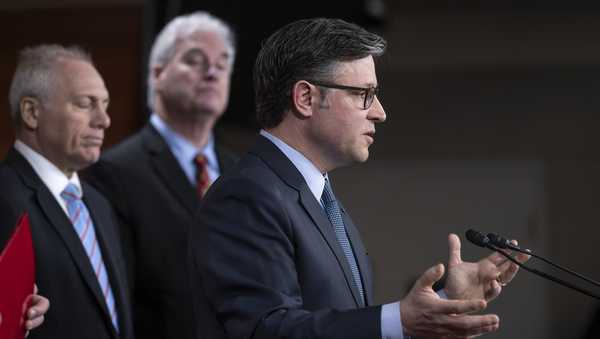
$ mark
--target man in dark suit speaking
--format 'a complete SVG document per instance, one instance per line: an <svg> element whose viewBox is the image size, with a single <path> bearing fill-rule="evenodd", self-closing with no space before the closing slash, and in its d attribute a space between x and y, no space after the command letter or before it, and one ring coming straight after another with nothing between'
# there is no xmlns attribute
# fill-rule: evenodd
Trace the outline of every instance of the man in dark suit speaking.
<svg viewBox="0 0 600 339"><path fill-rule="evenodd" d="M209 185L236 160L235 156L219 145L212 129L224 112L228 103L230 78L233 67L235 53L233 32L225 22L205 12L196 12L174 18L159 34L153 44L149 63L148 104L153 113L148 124L140 131L103 154L99 162L84 173L87 179L109 198L117 212L123 234L133 291L133 304L136 315L134 322L137 336L150 339L172 338L187 339L201 338L209 325L203 322L207 318L198 316L204 312L194 305L189 269L188 242L189 231L197 205Z"/></svg>
<svg viewBox="0 0 600 339"><path fill-rule="evenodd" d="M29 215L35 256L36 281L40 294L45 296L53 303L43 325L31 332L30 339L80 338L103 339L133 338L133 332L125 267L113 213L108 202L95 190L80 180L76 172L98 160L105 131L111 123L106 110L109 102L109 95L102 78L93 65L90 56L78 48L67 48L56 45L43 45L22 50L10 90L10 104L16 139L5 160L6 167L0 182L0 192L18 216L26 211Z"/></svg>
<svg viewBox="0 0 600 339"><path fill-rule="evenodd" d="M475 314L500 293L501 287L513 278L517 267L495 254L476 263L461 262L460 243L457 235L449 235L450 257L445 288L437 294L431 287L445 272L442 264L430 268L418 280L413 288L401 301L384 305L373 305L372 277L368 258L358 230L333 192L327 172L352 163L366 161L375 135L375 125L385 121L386 115L377 96L378 87L374 58L384 53L386 43L382 38L355 25L337 19L309 19L295 22L283 27L264 42L255 64L254 80L258 121L263 128L255 146L234 168L219 179L208 192L192 229L192 257L203 279L203 288L229 338L341 338L466 337L498 330L499 318L492 314Z"/></svg>

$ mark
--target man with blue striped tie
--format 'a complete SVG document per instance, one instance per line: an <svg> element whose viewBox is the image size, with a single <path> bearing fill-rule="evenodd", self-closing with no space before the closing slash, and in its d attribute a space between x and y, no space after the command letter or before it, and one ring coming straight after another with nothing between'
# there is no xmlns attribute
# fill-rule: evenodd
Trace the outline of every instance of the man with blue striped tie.
<svg viewBox="0 0 600 339"><path fill-rule="evenodd" d="M127 282L118 233L109 204L99 193L79 179L77 172L98 160L105 130L111 123L107 111L109 95L102 78L94 67L89 55L77 47L66 48L58 45L41 45L21 51L11 86L9 98L16 139L4 162L3 171L7 173L0 182L1 193L17 213L29 213L35 255L36 281L40 294L45 296L52 302L52 310L47 313L44 324L30 334L29 339L53 338L130 339L133 334Z"/></svg>
<svg viewBox="0 0 600 339"><path fill-rule="evenodd" d="M358 228L335 195L329 172L341 167L367 160L377 126L386 120L386 114L377 94L379 84L375 70L375 59L384 53L386 43L383 38L356 25L337 19L316 18L296 21L281 28L264 41L254 66L254 83L257 118L262 129L254 145L235 167L220 177L207 192L191 229L191 251L203 290L230 338L270 339L275 338L347 339L466 338L494 331L499 328L499 318L493 314L478 314L515 275L517 266L494 254L475 263L461 262L460 243L456 235L449 235L450 253L446 283L442 292L434 293L433 284L444 274L444 265L435 265L423 273L411 291L401 300L381 305L375 302L370 261Z"/></svg>

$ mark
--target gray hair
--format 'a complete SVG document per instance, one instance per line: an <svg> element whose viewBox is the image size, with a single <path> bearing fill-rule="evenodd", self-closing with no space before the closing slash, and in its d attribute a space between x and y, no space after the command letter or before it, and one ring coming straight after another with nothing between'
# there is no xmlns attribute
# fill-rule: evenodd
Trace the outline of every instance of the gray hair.
<svg viewBox="0 0 600 339"><path fill-rule="evenodd" d="M207 12L198 11L189 14L176 17L167 24L158 35L152 47L150 54L148 67L147 96L147 103L149 108L153 109L154 92L153 79L153 73L152 69L156 66L165 65L169 63L175 54L177 43L180 39L185 39L190 35L197 32L215 32L221 36L225 42L230 58L229 60L230 66L233 65L235 54L235 38L234 33L230 26L220 19Z"/></svg>
<svg viewBox="0 0 600 339"><path fill-rule="evenodd" d="M257 120L262 129L275 127L283 121L284 112L291 108L291 96L292 88L298 80L327 81L333 77L339 62L357 60L369 56L377 57L383 54L386 48L386 42L383 38L356 25L339 19L314 18L301 20L288 24L274 33L264 42L255 62L253 74Z"/></svg>
<svg viewBox="0 0 600 339"><path fill-rule="evenodd" d="M56 66L57 62L62 59L72 59L81 60L93 64L91 56L80 47L76 46L65 47L57 44L45 44L26 48L20 51L17 66L11 84L9 94L9 99L11 118L17 127L20 123L20 102L23 97L32 97L36 98L42 102L47 101L51 95L52 88L55 84L57 75Z"/></svg>

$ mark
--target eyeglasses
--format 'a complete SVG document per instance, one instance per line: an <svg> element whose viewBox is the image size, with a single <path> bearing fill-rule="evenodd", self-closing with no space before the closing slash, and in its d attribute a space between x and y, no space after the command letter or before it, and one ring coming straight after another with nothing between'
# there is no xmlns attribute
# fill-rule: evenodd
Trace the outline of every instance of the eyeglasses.
<svg viewBox="0 0 600 339"><path fill-rule="evenodd" d="M313 84L321 87L337 89L353 91L360 91L362 96L364 94L364 100L363 109L365 110L369 109L372 104L374 100L375 96L377 96L379 92L379 87L365 87L367 88L350 86L322 82L316 81L311 81Z"/></svg>

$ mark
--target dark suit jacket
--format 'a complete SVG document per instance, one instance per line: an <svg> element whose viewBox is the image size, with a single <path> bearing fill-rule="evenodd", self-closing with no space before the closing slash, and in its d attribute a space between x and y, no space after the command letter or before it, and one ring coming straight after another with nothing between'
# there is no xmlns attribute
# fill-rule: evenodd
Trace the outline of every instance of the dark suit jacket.
<svg viewBox="0 0 600 339"><path fill-rule="evenodd" d="M357 260L364 285L367 307L359 309L358 292L353 282L351 271L326 214L311 192L298 170L278 148L265 138L259 137L257 144L236 166L213 184L200 207L195 226L192 230L191 244L193 259L203 278L205 292L230 338L344 338L380 338L381 306L371 306L373 295L371 272L366 252L356 228L348 215L343 211L343 217Z"/></svg>
<svg viewBox="0 0 600 339"><path fill-rule="evenodd" d="M134 325L137 336L141 338L174 338L183 339L202 338L206 328L205 318L198 315L205 312L201 309L195 309L195 303L192 298L192 285L189 270L188 234L199 201L195 189L186 176L163 138L149 123L139 132L103 154L100 161L85 172L84 176L110 200L116 210L123 232L129 267L130 275L133 280L133 301L135 314ZM231 166L236 159L231 153L216 147L221 172Z"/></svg>
<svg viewBox="0 0 600 339"><path fill-rule="evenodd" d="M17 214L14 208L8 199L4 197L0 196L0 253L3 250L11 236L14 231L14 227L18 220ZM6 171L3 171L0 167L0 183L2 182ZM0 192L2 189L0 187Z"/></svg>
<svg viewBox="0 0 600 339"><path fill-rule="evenodd" d="M35 255L36 279L40 294L48 298L51 304L43 325L30 333L29 339L82 338L102 339L133 338L133 330L125 267L113 213L107 201L92 187L82 182L83 200L88 208L95 226L95 230L115 299L120 329L118 334L112 325L103 294L84 248L77 234L65 213L49 190L24 157L12 148L5 159L4 174L0 183L0 193L11 205L16 214L29 213Z"/></svg>

